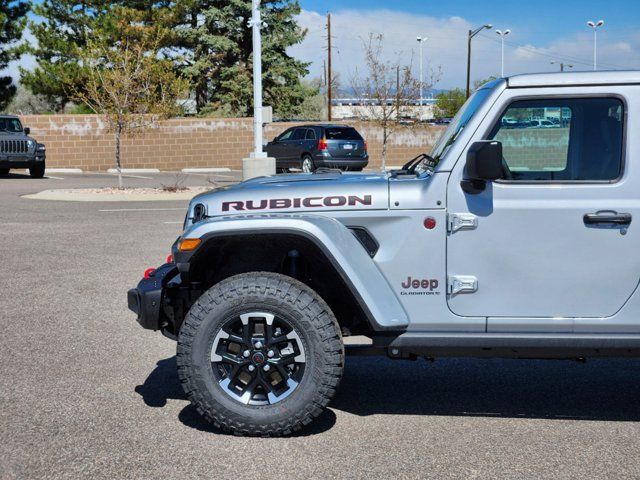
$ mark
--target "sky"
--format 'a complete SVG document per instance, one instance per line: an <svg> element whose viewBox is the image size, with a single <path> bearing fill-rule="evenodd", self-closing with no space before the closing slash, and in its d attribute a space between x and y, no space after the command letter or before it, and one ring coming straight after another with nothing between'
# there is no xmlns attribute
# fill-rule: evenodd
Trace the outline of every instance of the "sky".
<svg viewBox="0 0 640 480"><path fill-rule="evenodd" d="M347 85L362 66L363 41L372 33L384 34L385 56L389 61L411 66L418 76L419 48L416 36L427 37L423 55L425 82L431 70L440 70L439 81L434 87L444 89L464 86L466 78L467 31L488 23L493 25L493 29L485 30L472 40L472 80L500 74L500 38L494 31L510 29L511 33L505 37L505 74L558 71L560 61L574 66L566 70L591 70L593 66L593 30L586 25L587 20L605 20L604 26L598 29L598 69L640 69L640 0L597 0L486 0L482 2L467 0L397 0L393 1L371 0L301 0L302 11L298 22L309 31L303 43L291 49L291 54L310 62L310 76L321 76L323 69L322 60L326 58L326 13L331 12L334 49L334 70L339 72L343 84Z"/></svg>
<svg viewBox="0 0 640 480"><path fill-rule="evenodd" d="M416 35L429 38L423 45L424 80L430 79L432 71L439 72L435 89L464 87L466 75L467 30L489 23L495 28L482 32L472 40L472 80L500 75L500 39L495 29L510 29L511 33L505 37L505 74L557 71L561 62L574 67L566 70L591 70L593 66L593 31L585 24L589 20L604 20L606 24L598 30L598 69L640 69L640 0L487 0L483 1L457 0L300 0L302 9L297 22L309 31L304 41L290 49L289 54L311 63L309 77L321 77L326 56L326 13L332 13L333 67L340 76L343 87L347 87L354 76L363 69L363 42L372 34L384 34L384 57L395 64L410 65L418 77L419 51ZM33 58L26 57L20 62L27 67L33 66ZM17 78L17 65L13 63L8 71Z"/></svg>

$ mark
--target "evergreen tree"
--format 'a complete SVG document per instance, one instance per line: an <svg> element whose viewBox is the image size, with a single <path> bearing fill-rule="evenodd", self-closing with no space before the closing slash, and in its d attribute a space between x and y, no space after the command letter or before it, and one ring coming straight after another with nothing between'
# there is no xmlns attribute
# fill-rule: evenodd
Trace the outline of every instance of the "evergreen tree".
<svg viewBox="0 0 640 480"><path fill-rule="evenodd" d="M44 0L40 2L33 0L33 12L39 17L29 22L29 26L38 44L27 46L25 50L34 55L37 62L36 68L32 71L21 69L21 82L34 93L44 95L60 109L69 101L69 86L73 85L75 90L82 90L82 85L87 81L87 72L80 61L85 55L89 41L99 41L109 45L114 45L122 39L137 35L142 27L157 24L159 28L163 27L166 10L163 4L146 0L122 0L114 2L105 0Z"/></svg>
<svg viewBox="0 0 640 480"><path fill-rule="evenodd" d="M19 50L15 48L14 42L20 40L26 21L26 14L30 8L27 2L8 0L0 0L0 70L7 68L8 64L18 56ZM12 78L8 76L2 76L0 79L0 110L3 110L10 101L16 92L16 87L13 83Z"/></svg>
<svg viewBox="0 0 640 480"><path fill-rule="evenodd" d="M252 32L248 24L251 17L251 0L178 0L174 6L175 38L174 46L184 57L181 69L190 78L199 112L218 111L233 115L252 115ZM273 106L277 115L290 118L299 114L302 103L307 96L316 94L317 90L300 82L307 73L308 64L290 57L286 52L287 48L302 41L307 33L297 25L294 18L300 11L298 0L263 0L261 7L262 19L267 25L262 31L263 42L262 47L264 103Z"/></svg>

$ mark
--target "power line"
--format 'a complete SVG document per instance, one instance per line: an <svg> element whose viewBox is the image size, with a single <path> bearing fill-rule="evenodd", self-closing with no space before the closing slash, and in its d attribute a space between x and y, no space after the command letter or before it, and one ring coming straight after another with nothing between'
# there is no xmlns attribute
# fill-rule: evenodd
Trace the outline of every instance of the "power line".
<svg viewBox="0 0 640 480"><path fill-rule="evenodd" d="M586 66L591 66L593 62L585 61L584 59L564 54L561 55L543 52L536 48L532 48L527 46L519 45L509 41L504 42L511 47L527 51L534 54L543 56L554 59L565 60L569 62L580 64ZM608 68L621 69L627 69L630 67L601 62L600 64ZM481 34L480 36L498 44L500 41L487 35Z"/></svg>

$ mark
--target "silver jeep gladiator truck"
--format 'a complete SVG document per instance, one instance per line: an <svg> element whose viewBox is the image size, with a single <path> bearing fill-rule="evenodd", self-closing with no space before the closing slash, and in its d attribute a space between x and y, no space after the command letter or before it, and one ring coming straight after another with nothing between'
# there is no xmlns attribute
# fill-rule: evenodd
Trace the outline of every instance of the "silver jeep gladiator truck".
<svg viewBox="0 0 640 480"><path fill-rule="evenodd" d="M28 169L32 178L42 178L45 173L46 151L44 145L39 143L30 136L30 128L24 127L17 116L0 114L0 175L7 175L11 169Z"/></svg>
<svg viewBox="0 0 640 480"><path fill-rule="evenodd" d="M182 234L173 245L171 261L146 273L137 288L128 292L128 302L143 328L161 331L177 341L178 374L190 401L205 418L224 431L247 435L284 435L300 429L317 417L335 394L342 373L345 354L344 336L368 336L372 343L345 349L347 354L385 355L395 360L452 356L578 359L601 356L638 356L640 352L640 231L631 220L640 216L640 138L631 134L640 124L640 71L520 75L494 81L475 91L430 152L391 172L347 174L332 171L258 178L196 196L190 203Z"/></svg>

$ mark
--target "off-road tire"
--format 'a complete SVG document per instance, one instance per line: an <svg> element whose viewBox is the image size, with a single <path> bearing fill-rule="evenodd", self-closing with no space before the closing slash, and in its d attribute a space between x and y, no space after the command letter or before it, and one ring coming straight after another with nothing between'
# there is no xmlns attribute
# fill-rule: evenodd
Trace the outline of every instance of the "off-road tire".
<svg viewBox="0 0 640 480"><path fill-rule="evenodd" d="M230 277L207 290L190 309L180 330L177 348L178 373L182 386L190 401L202 416L220 430L238 435L263 436L282 436L300 430L321 414L336 392L344 368L344 348L337 320L324 300L305 284L284 275L267 272L251 272ZM229 396L215 380L211 369L211 349L214 338L229 318L252 311L268 312L287 319L299 333L306 352L306 363L303 377L295 390L280 402L265 406L244 405Z"/></svg>
<svg viewBox="0 0 640 480"><path fill-rule="evenodd" d="M10 169L8 168L0 168L0 175L5 176L9 174Z"/></svg>
<svg viewBox="0 0 640 480"><path fill-rule="evenodd" d="M45 165L43 162L42 164L34 166L29 168L30 176L32 178L39 179L44 177L45 171Z"/></svg>

